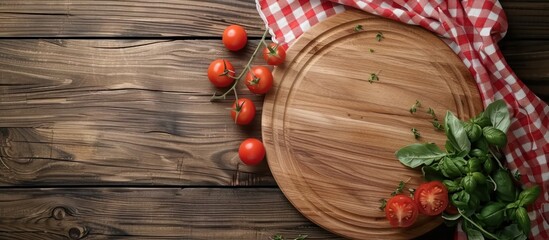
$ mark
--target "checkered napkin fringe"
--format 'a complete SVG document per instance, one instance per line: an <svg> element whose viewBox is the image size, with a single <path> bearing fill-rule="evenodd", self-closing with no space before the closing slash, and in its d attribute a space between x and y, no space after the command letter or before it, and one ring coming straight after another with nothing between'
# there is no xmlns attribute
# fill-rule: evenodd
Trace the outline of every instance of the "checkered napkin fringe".
<svg viewBox="0 0 549 240"><path fill-rule="evenodd" d="M394 0L256 0L258 11L269 28L274 41L286 47L312 26L328 17L342 12L351 7L408 24L418 25L439 35L459 56L475 78L485 106L497 99L504 99L511 111L511 123L508 134L508 144L504 151L508 166L513 171L518 170L522 175L521 182L526 186L536 182L542 189L542 195L529 210L532 228L530 239L549 239L549 168L547 162L549 155L549 106L542 101L521 82L507 64L497 44L507 31L507 20L500 3L496 0L478 1L468 0L418 0L414 1ZM467 238L459 231L456 238L463 239Z"/></svg>

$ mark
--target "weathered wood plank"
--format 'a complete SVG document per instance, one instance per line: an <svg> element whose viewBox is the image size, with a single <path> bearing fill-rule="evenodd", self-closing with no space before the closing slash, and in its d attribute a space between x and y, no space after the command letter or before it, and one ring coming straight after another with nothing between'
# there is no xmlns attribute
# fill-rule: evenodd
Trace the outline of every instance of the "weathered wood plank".
<svg viewBox="0 0 549 240"><path fill-rule="evenodd" d="M500 2L506 14L508 21L508 32L505 38L514 39L545 40L549 38L549 2L542 0L531 1L511 0L501 0Z"/></svg>
<svg viewBox="0 0 549 240"><path fill-rule="evenodd" d="M260 36L263 31L263 24L255 8L255 0L232 0L228 1L218 0L176 0L168 1L152 0L142 1L134 0L118 1L106 0L102 1L88 0L3 0L0 4L0 37L76 37L88 36L95 37L125 37L196 36L219 37L224 28L229 24L239 24L245 26L251 36ZM509 31L507 37L515 39L546 39L549 35L549 3L543 0L539 1L501 0L509 21Z"/></svg>
<svg viewBox="0 0 549 240"><path fill-rule="evenodd" d="M189 189L166 188L162 189L106 188L77 189L3 189L0 198L0 239L91 239L120 238L147 239L267 239L278 232L288 237L295 237L301 234L308 234L310 239L339 239L338 237L324 230L310 222L290 205L278 188L243 188L203 189L199 188Z"/></svg>
<svg viewBox="0 0 549 240"><path fill-rule="evenodd" d="M237 54L224 50L220 41L121 41L73 40L69 41L3 40L0 45L0 156L5 165L0 164L0 185L118 184L139 185L275 185L266 163L256 167L243 166L238 159L237 149L240 142L247 137L260 137L261 97L253 96L242 85L241 96L252 98L258 106L258 115L250 127L240 127L235 125L229 115L230 101L211 103L209 99L215 90L206 78L206 70L211 60L221 57L234 60L234 66L242 66L257 42L252 42L247 51Z"/></svg>
<svg viewBox="0 0 549 240"><path fill-rule="evenodd" d="M147 37L176 36L197 36L220 37L223 30L228 24L238 24L244 26L251 36L259 36L263 33L264 25L255 8L255 0L174 0L170 1L154 0L127 0L123 1L107 0L2 0L0 4L0 37L90 37L104 36L113 37L132 37L136 36Z"/></svg>
<svg viewBox="0 0 549 240"><path fill-rule="evenodd" d="M171 188L80 188L76 189L58 188L43 188L41 189L3 189L0 198L0 238L13 240L44 239L170 239L266 239L275 234L282 234L289 240L301 234L309 235L308 239L343 239L324 230L305 218L291 205L278 188L189 188L185 189ZM450 239L453 233L453 229L442 226L417 239Z"/></svg>
<svg viewBox="0 0 549 240"><path fill-rule="evenodd" d="M500 43L500 47L509 65L515 72L520 79L535 93L545 102L549 102L549 68L546 67L549 66L549 41L528 41L508 40L506 39Z"/></svg>

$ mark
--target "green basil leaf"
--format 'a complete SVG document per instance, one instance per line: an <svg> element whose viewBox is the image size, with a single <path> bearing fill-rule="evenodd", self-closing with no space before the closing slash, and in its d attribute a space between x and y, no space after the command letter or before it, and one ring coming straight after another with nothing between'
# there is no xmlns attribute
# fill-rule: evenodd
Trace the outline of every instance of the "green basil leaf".
<svg viewBox="0 0 549 240"><path fill-rule="evenodd" d="M475 210L480 207L480 199L474 194L470 194L470 198L468 203L469 209L474 210Z"/></svg>
<svg viewBox="0 0 549 240"><path fill-rule="evenodd" d="M418 143L409 145L398 150L395 154L401 163L406 166L411 168L415 168L424 165L430 165L435 161L440 159L447 155L447 154L440 149L436 144L432 143L427 143L421 144Z"/></svg>
<svg viewBox="0 0 549 240"><path fill-rule="evenodd" d="M452 143L448 140L446 140L445 144L445 148L448 153L454 153L455 151L455 150L452 145Z"/></svg>
<svg viewBox="0 0 549 240"><path fill-rule="evenodd" d="M444 157L439 163L438 165L443 175L448 178L456 178L462 176L462 171L460 170L463 166L460 167L461 164L466 164L465 160L461 161L457 161L453 159L448 157Z"/></svg>
<svg viewBox="0 0 549 240"><path fill-rule="evenodd" d="M484 115L487 116L492 124L492 126L500 130L505 133L506 133L510 124L510 116L509 111L506 104L504 100L497 100L488 105L486 108Z"/></svg>
<svg viewBox="0 0 549 240"><path fill-rule="evenodd" d="M483 166L484 172L488 173L486 174L491 174L494 170L496 168L496 164L492 158L490 157L488 157L484 162Z"/></svg>
<svg viewBox="0 0 549 240"><path fill-rule="evenodd" d="M467 161L468 167L469 172L478 172L482 170L482 167L483 163L481 159L476 157L472 157Z"/></svg>
<svg viewBox="0 0 549 240"><path fill-rule="evenodd" d="M470 228L466 231L466 232L468 240L483 240L485 239L483 235L480 231Z"/></svg>
<svg viewBox="0 0 549 240"><path fill-rule="evenodd" d="M488 202L490 199L490 194L494 191L492 191L493 187L488 185L488 181L485 181L482 185L480 182L479 184L477 179L477 181L477 189L474 194L478 197L481 202Z"/></svg>
<svg viewBox="0 0 549 240"><path fill-rule="evenodd" d="M470 197L472 196L463 190L452 194L451 199L451 203L456 207L463 210L467 210L470 209L469 206Z"/></svg>
<svg viewBox="0 0 549 240"><path fill-rule="evenodd" d="M421 168L424 177L426 181L433 181L437 180L438 181L442 181L445 179L441 172L434 167L430 166L424 166Z"/></svg>
<svg viewBox="0 0 549 240"><path fill-rule="evenodd" d="M481 128L484 127L488 126L492 126L492 124L489 118L485 116L484 112L478 115L478 116L471 120L471 122L476 124L480 126Z"/></svg>
<svg viewBox="0 0 549 240"><path fill-rule="evenodd" d="M531 204L539 197L540 193L540 187L536 185L534 186L529 188L522 191L519 195L518 200L517 202L519 206L525 206Z"/></svg>
<svg viewBox="0 0 549 240"><path fill-rule="evenodd" d="M460 120L454 116L452 112L448 111L445 118L445 130L447 137L454 149L458 152L464 151L469 152L471 148L471 143L468 138L465 129L462 124Z"/></svg>
<svg viewBox="0 0 549 240"><path fill-rule="evenodd" d="M456 165L462 174L467 174L468 172L467 161L462 157L454 157L453 160L456 164Z"/></svg>
<svg viewBox="0 0 549 240"><path fill-rule="evenodd" d="M482 135L482 128L477 124L466 122L464 125L465 131L466 129L466 133L470 141L473 142L477 141Z"/></svg>
<svg viewBox="0 0 549 240"><path fill-rule="evenodd" d="M516 188L512 179L508 171L507 170L499 169L494 173L492 177L495 182L497 186L496 193L496 197L500 200L506 202L515 202L516 194Z"/></svg>
<svg viewBox="0 0 549 240"><path fill-rule="evenodd" d="M478 148L474 148L476 149L472 149L470 153L471 155L472 156L477 157L481 157L486 155L487 153L482 150Z"/></svg>
<svg viewBox="0 0 549 240"><path fill-rule="evenodd" d="M474 172L471 174L477 183L478 184L486 184L487 179L486 176L485 176L480 172Z"/></svg>
<svg viewBox="0 0 549 240"><path fill-rule="evenodd" d="M465 190L466 191L471 194L475 192L476 191L477 183L475 179L472 175L469 175L462 178L461 184Z"/></svg>
<svg viewBox="0 0 549 240"><path fill-rule="evenodd" d="M520 230L517 224L510 224L501 231L498 235L498 236L500 239L501 240L527 240L527 236Z"/></svg>
<svg viewBox="0 0 549 240"><path fill-rule="evenodd" d="M453 193L462 190L462 187L456 181L448 180L443 180L442 182L446 187L449 193Z"/></svg>
<svg viewBox="0 0 549 240"><path fill-rule="evenodd" d="M489 144L495 145L499 147L503 147L506 145L507 141L507 137L505 133L498 129L493 127L486 127L482 129L483 135L486 140Z"/></svg>
<svg viewBox="0 0 549 240"><path fill-rule="evenodd" d="M480 137L475 143L474 141L473 147L476 148L480 149L485 154L487 154L489 151L489 147L488 143L484 137Z"/></svg>
<svg viewBox="0 0 549 240"><path fill-rule="evenodd" d="M481 219L485 226L497 228L501 225L505 219L505 204L498 202L490 202L480 210L479 219Z"/></svg>
<svg viewBox="0 0 549 240"><path fill-rule="evenodd" d="M527 235L528 235L531 229L530 228L530 220L526 210L524 207L518 207L515 213L515 219L518 225L523 232Z"/></svg>

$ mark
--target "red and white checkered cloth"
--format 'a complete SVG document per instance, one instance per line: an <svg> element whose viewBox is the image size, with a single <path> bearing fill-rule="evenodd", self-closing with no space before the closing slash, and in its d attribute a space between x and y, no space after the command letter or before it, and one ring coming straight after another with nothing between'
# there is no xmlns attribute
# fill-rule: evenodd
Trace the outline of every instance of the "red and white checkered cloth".
<svg viewBox="0 0 549 240"><path fill-rule="evenodd" d="M547 162L549 155L549 106L542 101L523 84L509 67L498 47L497 42L505 35L507 28L507 20L500 3L496 0L479 1L467 0L418 0L414 1L396 0L256 0L259 13L269 28L274 41L286 47L304 32L317 23L350 7L358 8L367 12L409 24L419 25L439 35L459 56L475 78L485 106L496 99L504 99L511 110L512 119L508 134L508 146L504 149L508 166L513 172L518 169L522 176L521 181L525 186L536 182L542 189L542 195L529 210L532 228L530 238L535 239L549 239L549 168ZM457 238L464 239L463 232Z"/></svg>

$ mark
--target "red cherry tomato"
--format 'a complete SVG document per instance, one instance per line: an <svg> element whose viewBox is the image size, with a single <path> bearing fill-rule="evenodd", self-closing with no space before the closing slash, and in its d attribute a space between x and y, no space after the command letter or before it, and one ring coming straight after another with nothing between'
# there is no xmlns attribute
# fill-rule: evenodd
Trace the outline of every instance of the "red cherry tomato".
<svg viewBox="0 0 549 240"><path fill-rule="evenodd" d="M412 198L405 195L399 194L389 199L386 205L385 209L386 217L390 223L394 227L408 227L412 225L416 220L418 216L418 207Z"/></svg>
<svg viewBox="0 0 549 240"><path fill-rule="evenodd" d="M251 68L251 69L247 74L245 80L246 85L250 91L256 94L264 94L268 92L271 88L273 83L273 77L271 72L268 67L260 66L256 66Z"/></svg>
<svg viewBox="0 0 549 240"><path fill-rule="evenodd" d="M241 49L246 45L247 41L247 34L245 30L245 29L238 25L229 25L224 31L222 37L222 41L226 48L232 51L237 51Z"/></svg>
<svg viewBox="0 0 549 240"><path fill-rule="evenodd" d="M248 138L242 142L239 148L239 156L242 162L247 165L256 165L258 164L264 159L265 155L265 149L263 144L260 140L253 138Z"/></svg>
<svg viewBox="0 0 549 240"><path fill-rule="evenodd" d="M433 182L424 183L419 186L416 190L414 194L414 198L419 208L420 213L430 216L440 215L447 208L449 200L448 197L448 192L444 184L439 181L431 181Z"/></svg>
<svg viewBox="0 0 549 240"><path fill-rule="evenodd" d="M286 52L285 49L278 45L274 43L272 43L268 45L270 46L264 48L263 53L263 57L267 63L267 64L272 65L278 65L285 61L286 56Z"/></svg>
<svg viewBox="0 0 549 240"><path fill-rule="evenodd" d="M232 105L231 116L235 123L239 125L246 125L250 123L251 123L255 116L256 110L256 108L254 104L250 99L244 98L239 98L238 101L238 105L236 102Z"/></svg>
<svg viewBox="0 0 549 240"><path fill-rule="evenodd" d="M233 77L235 76L234 68L231 63L227 60L222 59L218 59L213 61L210 65L208 69L208 78L213 85L217 87L226 87L232 84L234 81Z"/></svg>

